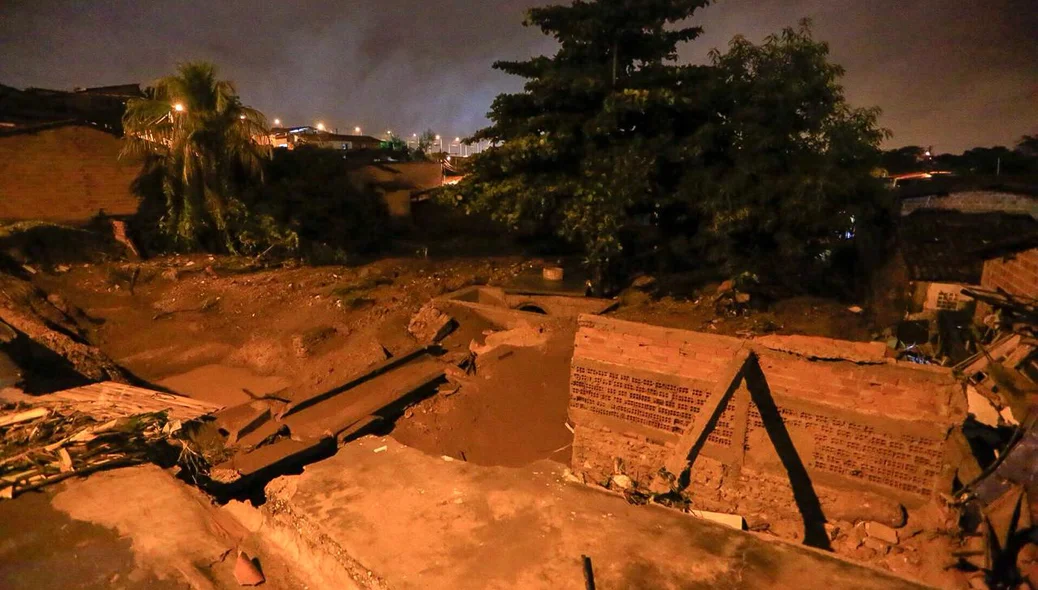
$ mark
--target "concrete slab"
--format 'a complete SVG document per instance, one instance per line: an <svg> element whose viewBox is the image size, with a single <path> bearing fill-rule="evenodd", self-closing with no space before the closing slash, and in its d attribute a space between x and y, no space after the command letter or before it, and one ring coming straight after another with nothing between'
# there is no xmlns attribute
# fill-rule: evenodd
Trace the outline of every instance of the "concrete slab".
<svg viewBox="0 0 1038 590"><path fill-rule="evenodd" d="M361 587L414 589L495 588L583 588L581 555L591 556L597 585L601 588L837 588L845 587L883 589L920 587L892 575L845 562L820 552L759 537L656 506L632 506L619 497L563 480L561 464L543 461L518 469L486 467L426 455L389 439L366 436L344 447L332 458L306 467L302 475L277 478L268 485L264 512L272 525L306 532L322 550L338 555L352 570L369 574L353 578Z"/></svg>

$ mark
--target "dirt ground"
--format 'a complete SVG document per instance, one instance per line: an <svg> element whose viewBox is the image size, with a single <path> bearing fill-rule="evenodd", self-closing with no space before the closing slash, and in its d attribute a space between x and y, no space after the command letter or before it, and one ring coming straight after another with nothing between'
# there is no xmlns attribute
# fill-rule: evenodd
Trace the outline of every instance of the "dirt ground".
<svg viewBox="0 0 1038 590"><path fill-rule="evenodd" d="M43 293L59 296L82 337L114 362L134 382L228 405L266 394L292 399L330 390L371 365L420 345L406 330L410 317L430 299L472 284L488 283L505 286L528 277L546 261L509 256L482 258L391 258L360 266L261 268L244 259L183 255L137 263L80 264L57 272L38 272L31 281ZM460 386L417 402L383 432L401 444L436 458L445 457L479 466L524 467L544 459L563 465L569 462L573 437L567 422L569 372L576 318L547 318L544 343L534 347L504 346L479 357L474 373L451 379ZM719 312L715 302L717 285L709 285L683 299L657 298L633 288L622 292L613 315L622 319L744 337L774 332L869 340L877 332L866 313L850 311L847 303L804 297L764 305L757 301L735 313ZM459 326L442 343L446 360L465 357L472 343L481 344L486 335L503 328L477 314L459 309L452 311ZM119 547L113 547L112 560L120 560Z"/></svg>
<svg viewBox="0 0 1038 590"><path fill-rule="evenodd" d="M225 404L239 403L257 395L280 392L291 398L328 390L364 368L419 344L405 331L411 315L430 298L476 283L507 284L526 281L545 261L506 256L485 258L391 258L360 266L257 268L239 257L177 256L144 262L77 265L62 273L38 273L32 281L45 292L59 294L73 309L82 310L85 337L134 377L146 384ZM568 380L575 322L557 321L551 327L551 338L544 350L518 349L507 352L507 362L488 362L453 395L431 397L411 409L396 424L391 435L402 442L433 455L448 455L486 465L519 466L545 457L566 463L572 436L567 428ZM708 285L687 300L658 299L632 289L622 294L615 315L623 319L742 336L775 331L868 340L867 319L837 302L812 298L793 299L731 317L716 314L713 301L716 286ZM457 317L459 328L442 343L449 354L467 350L470 341L481 342L486 331L500 329L475 314Z"/></svg>

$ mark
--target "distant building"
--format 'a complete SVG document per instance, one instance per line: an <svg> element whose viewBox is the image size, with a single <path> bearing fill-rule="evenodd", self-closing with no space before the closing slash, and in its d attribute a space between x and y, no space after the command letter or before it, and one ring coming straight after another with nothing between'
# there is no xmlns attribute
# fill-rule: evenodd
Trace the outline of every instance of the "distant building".
<svg viewBox="0 0 1038 590"><path fill-rule="evenodd" d="M272 147L292 149L304 145L308 145L323 148L350 151L379 149L381 142L378 138L364 135L347 135L334 133L307 126L302 127L282 128L273 128L270 133L269 142Z"/></svg>
<svg viewBox="0 0 1038 590"><path fill-rule="evenodd" d="M121 134L121 122L128 100L145 96L137 83L120 85L89 88L80 88L70 91L35 88L19 89L0 85L0 129L8 129L33 126L61 121L71 121L88 124Z"/></svg>

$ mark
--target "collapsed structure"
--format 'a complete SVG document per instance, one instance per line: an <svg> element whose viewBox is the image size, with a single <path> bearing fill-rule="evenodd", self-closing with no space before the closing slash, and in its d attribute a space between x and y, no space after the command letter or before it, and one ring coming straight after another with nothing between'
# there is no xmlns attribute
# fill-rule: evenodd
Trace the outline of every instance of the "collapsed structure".
<svg viewBox="0 0 1038 590"><path fill-rule="evenodd" d="M859 495L868 492L895 499L909 507L927 502L936 492L949 492L953 475L944 464L946 438L951 428L966 419L964 387L953 377L951 370L887 359L883 343L858 343L799 336L767 336L749 340L631 323L604 317L580 316L571 373L570 417L575 425L572 467L591 481L606 482L621 469L638 487L648 488L665 465L682 464L692 449L681 446L682 435L696 428L707 435L699 455L691 457L693 481L714 480L737 486L741 470L784 478L797 476L791 465L802 464L808 482L792 482L793 488L812 481L844 494ZM764 379L745 378L728 400L720 397L740 376L729 367L741 350L751 350ZM707 505L711 500L694 486L688 491Z"/></svg>

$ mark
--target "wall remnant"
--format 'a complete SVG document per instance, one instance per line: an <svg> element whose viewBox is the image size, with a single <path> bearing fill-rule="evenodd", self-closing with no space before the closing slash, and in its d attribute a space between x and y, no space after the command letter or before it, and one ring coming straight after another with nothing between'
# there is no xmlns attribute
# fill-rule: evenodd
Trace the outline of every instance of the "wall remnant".
<svg viewBox="0 0 1038 590"><path fill-rule="evenodd" d="M1010 255L985 260L981 281L981 288L993 291L1004 290L1012 295L1028 298L1038 298L1038 248L1033 248ZM991 306L978 301L975 318L979 321L992 312Z"/></svg>
<svg viewBox="0 0 1038 590"><path fill-rule="evenodd" d="M917 506L929 499L947 475L943 464L945 443L949 430L965 418L965 393L948 369L916 365L887 358L874 345L800 336L768 336L749 342L790 439L814 483L849 492L867 492ZM607 480L619 464L639 486L648 486L704 404L715 383L746 341L736 338L646 325L597 316L580 315L571 370L569 415L576 428L572 466L592 481ZM697 471L744 469L768 476L785 476L785 468L769 437L769 428L744 387L734 393L719 417L692 469L693 481Z"/></svg>
<svg viewBox="0 0 1038 590"><path fill-rule="evenodd" d="M51 128L0 135L0 221L38 220L65 223L86 223L103 209L109 216L128 216L137 212L138 200L131 191L131 185L140 170L140 161L118 157L123 143L118 137L88 125L71 124Z"/></svg>

